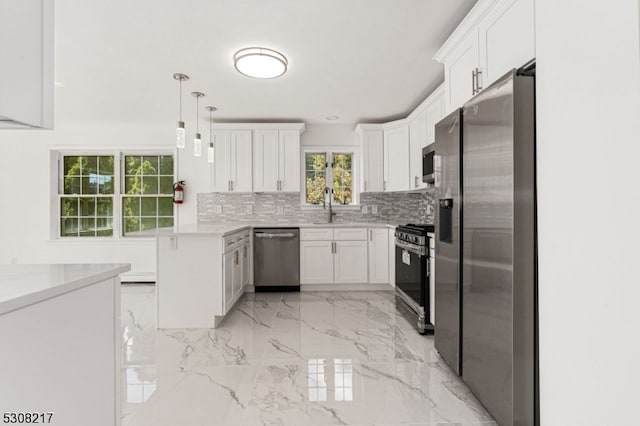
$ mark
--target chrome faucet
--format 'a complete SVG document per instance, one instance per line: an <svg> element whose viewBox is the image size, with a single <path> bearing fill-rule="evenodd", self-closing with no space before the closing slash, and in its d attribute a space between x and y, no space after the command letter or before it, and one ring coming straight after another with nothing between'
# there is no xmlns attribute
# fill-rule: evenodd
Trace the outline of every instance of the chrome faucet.
<svg viewBox="0 0 640 426"><path fill-rule="evenodd" d="M323 209L326 209L326 196L328 193L329 197L329 208L328 223L332 223L333 222L333 218L336 214L332 209L333 188L332 190L329 186L325 187L324 192L325 196L323 196Z"/></svg>

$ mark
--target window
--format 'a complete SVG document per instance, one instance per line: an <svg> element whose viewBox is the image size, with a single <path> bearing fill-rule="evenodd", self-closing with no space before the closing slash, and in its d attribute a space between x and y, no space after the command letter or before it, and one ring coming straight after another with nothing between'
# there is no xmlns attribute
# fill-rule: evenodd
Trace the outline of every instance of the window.
<svg viewBox="0 0 640 426"><path fill-rule="evenodd" d="M305 203L311 205L318 205L323 203L325 188L328 187L327 182L330 182L330 186L333 190L333 204L346 205L355 204L354 193L354 186L353 177L355 173L353 168L354 160L354 152L314 152L310 151L305 153Z"/></svg>
<svg viewBox="0 0 640 426"><path fill-rule="evenodd" d="M122 219L124 234L139 231L173 226L173 156L142 156L124 155L124 194L122 198Z"/></svg>
<svg viewBox="0 0 640 426"><path fill-rule="evenodd" d="M60 159L59 210L59 237L113 237L119 234L125 236L132 232L173 226L174 207L172 202L174 173L174 157L170 154L136 155L118 152L110 154L101 153L96 155L78 154L61 154Z"/></svg>
<svg viewBox="0 0 640 426"><path fill-rule="evenodd" d="M114 186L114 155L110 156L65 156L63 160L63 193L60 197L60 235L66 237L70 236L79 237L113 236Z"/></svg>

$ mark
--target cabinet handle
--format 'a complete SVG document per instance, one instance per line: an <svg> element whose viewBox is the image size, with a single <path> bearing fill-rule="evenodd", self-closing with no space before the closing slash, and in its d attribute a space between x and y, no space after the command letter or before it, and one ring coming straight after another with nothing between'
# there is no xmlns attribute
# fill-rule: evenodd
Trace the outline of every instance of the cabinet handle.
<svg viewBox="0 0 640 426"><path fill-rule="evenodd" d="M415 176L414 178L414 182L415 188L418 188L418 176Z"/></svg>
<svg viewBox="0 0 640 426"><path fill-rule="evenodd" d="M335 249L335 242L332 241L331 244L331 250L332 254L336 252Z"/></svg>
<svg viewBox="0 0 640 426"><path fill-rule="evenodd" d="M472 95L474 95L476 94L475 83L475 70L476 69L472 70L472 80L471 78L472 84Z"/></svg>
<svg viewBox="0 0 640 426"><path fill-rule="evenodd" d="M245 245L243 248L243 256L246 260L247 256L247 248Z"/></svg>
<svg viewBox="0 0 640 426"><path fill-rule="evenodd" d="M482 71L480 68L476 68L476 92L479 93L482 89L480 77L482 73Z"/></svg>
<svg viewBox="0 0 640 426"><path fill-rule="evenodd" d="M363 192L366 192L367 183L366 179L363 183Z"/></svg>
<svg viewBox="0 0 640 426"><path fill-rule="evenodd" d="M229 179L228 184L228 191L231 191L231 182Z"/></svg>
<svg viewBox="0 0 640 426"><path fill-rule="evenodd" d="M373 241L372 235L372 231L370 228L369 233L370 241Z"/></svg>
<svg viewBox="0 0 640 426"><path fill-rule="evenodd" d="M230 181L231 191L235 190L234 189L234 185L233 181Z"/></svg>
<svg viewBox="0 0 640 426"><path fill-rule="evenodd" d="M383 191L386 191L387 187L387 182L385 181L383 181Z"/></svg>

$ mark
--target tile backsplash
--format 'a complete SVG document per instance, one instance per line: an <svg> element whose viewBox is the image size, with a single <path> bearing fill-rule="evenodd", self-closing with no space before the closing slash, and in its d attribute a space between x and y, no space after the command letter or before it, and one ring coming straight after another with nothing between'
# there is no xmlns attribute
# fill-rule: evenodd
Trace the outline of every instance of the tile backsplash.
<svg viewBox="0 0 640 426"><path fill-rule="evenodd" d="M301 207L300 193L246 193L242 194L220 193L199 193L198 198L198 223L250 222L257 223L284 223L291 222L304 223L327 222L328 210ZM433 189L426 192L414 193L362 193L360 197L360 210L334 208L335 215L333 221L337 223L369 222L382 223L434 223L435 201ZM372 212L377 207L377 214Z"/></svg>

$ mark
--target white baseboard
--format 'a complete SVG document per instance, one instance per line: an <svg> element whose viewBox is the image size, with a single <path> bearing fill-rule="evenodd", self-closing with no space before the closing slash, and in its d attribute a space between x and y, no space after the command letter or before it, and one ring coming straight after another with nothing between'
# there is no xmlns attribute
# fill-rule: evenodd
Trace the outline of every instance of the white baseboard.
<svg viewBox="0 0 640 426"><path fill-rule="evenodd" d="M393 287L389 283L377 284L332 284L301 284L301 291L394 291Z"/></svg>

